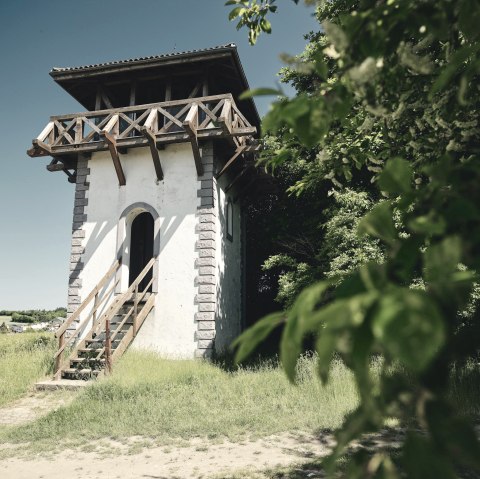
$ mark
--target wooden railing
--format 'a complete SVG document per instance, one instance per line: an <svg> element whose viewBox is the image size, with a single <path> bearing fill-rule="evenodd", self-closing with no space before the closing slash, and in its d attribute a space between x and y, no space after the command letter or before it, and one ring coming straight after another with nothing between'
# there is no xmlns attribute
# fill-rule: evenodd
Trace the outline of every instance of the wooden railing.
<svg viewBox="0 0 480 479"><path fill-rule="evenodd" d="M61 367L63 354L66 348L76 340L83 330L86 325L91 321L95 324L97 320L96 316L99 309L105 302L118 284L118 279L102 296L99 300L99 295L105 285L113 278L121 264L121 259L115 261L107 272L87 296L74 313L58 328L55 334L59 341L59 346L57 351L54 356L55 362L55 375L57 375ZM93 307L89 314L77 325L70 336L66 339L66 332L79 317L84 310L92 303L93 299Z"/></svg>
<svg viewBox="0 0 480 479"><path fill-rule="evenodd" d="M256 130L238 109L231 94L218 95L119 108L86 112L66 115L52 116L50 121L33 143L33 148L27 153L31 156L59 156L71 153L100 151L108 149L108 134L115 138L116 146L126 148L148 145L153 135L155 143L168 143L191 140L192 135L202 138L228 137L237 147L247 143L246 137L254 135Z"/></svg>
<svg viewBox="0 0 480 479"><path fill-rule="evenodd" d="M108 309L97 321L93 320L93 313L98 310L98 306L79 324L73 335L69 337L67 341L60 339L73 321L72 317L55 333L59 338L59 348L55 355L55 379L60 379L62 370L69 364L69 360L77 355L79 349L85 345L85 341L94 338L103 331L110 330L110 322L128 300L135 302L117 326L113 334L108 334L107 340L111 343L129 318L133 315L133 327L128 331L112 354L110 350L106 351L107 344L99 350L96 359L100 359L105 352L114 361L120 356L136 335L154 304L155 297L152 293L139 312L138 305L143 301L148 290L155 280L152 269L157 258L152 258L127 290L116 298ZM118 260L110 269L74 314L78 317L77 312L84 310L87 304L96 296L95 291L99 291L107 281L120 265ZM85 337L75 344L68 358L62 364L61 357L63 352L68 345L72 343L74 339L78 340L83 326L87 324L92 319L92 327ZM139 292L139 285L151 270L153 276L145 287L143 292ZM108 296L118 283L118 280L109 290L103 298ZM103 304L104 299L97 304Z"/></svg>

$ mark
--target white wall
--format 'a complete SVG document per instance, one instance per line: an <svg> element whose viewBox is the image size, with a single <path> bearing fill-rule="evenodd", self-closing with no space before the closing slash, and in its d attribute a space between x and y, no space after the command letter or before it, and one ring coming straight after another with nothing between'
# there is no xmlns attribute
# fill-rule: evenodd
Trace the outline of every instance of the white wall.
<svg viewBox="0 0 480 479"><path fill-rule="evenodd" d="M130 205L140 202L147 203L157 211L160 217L160 250L158 270L158 289L154 312L147 319L134 342L135 347L155 349L166 357L193 357L195 348L194 336L195 330L194 316L196 309L194 302L196 292L195 283L195 214L200 201L197 197L198 181L190 143L169 145L160 154L165 179L157 183L152 159L148 148L131 148L121 159L126 178L126 185L120 187L109 152L100 152L93 154L88 166L90 170L89 176L88 205L85 209L87 221L84 227L86 234L83 244L86 250L82 259L85 265L80 276L82 280L81 299L82 301L108 269L117 256L117 230L121 214ZM127 288L128 264L122 267L122 290Z"/></svg>
<svg viewBox="0 0 480 479"><path fill-rule="evenodd" d="M217 196L218 200L216 245L217 279L216 329L215 347L217 352L221 352L228 348L233 340L241 331L242 307L242 272L241 215L240 202L233 203L233 241L227 240L226 210L227 196L222 189L223 183L218 182L217 187Z"/></svg>

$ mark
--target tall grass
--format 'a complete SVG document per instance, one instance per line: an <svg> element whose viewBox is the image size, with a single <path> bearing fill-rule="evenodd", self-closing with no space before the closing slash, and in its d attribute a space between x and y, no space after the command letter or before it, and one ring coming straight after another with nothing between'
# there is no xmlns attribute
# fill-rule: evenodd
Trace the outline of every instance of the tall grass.
<svg viewBox="0 0 480 479"><path fill-rule="evenodd" d="M289 383L280 367L273 361L259 367L228 372L208 362L163 360L154 354L129 351L121 361L112 376L96 383L82 391L73 403L27 426L9 431L3 439L11 441L48 441L90 439L106 437L121 438L138 435L161 439L201 437L220 437L239 438L245 435L258 436L293 430L310 430L339 427L345 414L357 405L357 396L351 374L339 361L334 363L330 383L323 388L314 375L314 358L303 358L299 364L299 384L295 386Z"/></svg>
<svg viewBox="0 0 480 479"><path fill-rule="evenodd" d="M52 371L53 363L53 355L55 348L53 334L41 333L27 333L14 335L10 334L0 335L0 407L22 396L32 387L34 382Z"/></svg>

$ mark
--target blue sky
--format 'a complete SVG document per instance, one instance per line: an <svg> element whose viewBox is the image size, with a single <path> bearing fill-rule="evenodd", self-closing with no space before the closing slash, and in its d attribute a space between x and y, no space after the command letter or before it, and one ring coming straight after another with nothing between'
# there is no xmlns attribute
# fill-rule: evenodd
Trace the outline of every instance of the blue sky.
<svg viewBox="0 0 480 479"><path fill-rule="evenodd" d="M26 151L52 115L80 111L84 108L53 82L48 73L53 66L73 66L208 47L233 42L237 44L242 62L251 87L272 86L282 65L278 57L281 52L296 54L304 49L304 34L317 28L311 10L287 0L279 0L279 12L271 18L274 34L262 36L255 47L248 46L246 31L236 32L235 24L227 20L229 8L223 6L224 2L216 0L0 0L0 7L0 240L0 309L50 308L66 305L70 242L74 189L63 173L48 173L45 167L50 159L28 158ZM262 116L268 109L268 100L263 99L256 104Z"/></svg>

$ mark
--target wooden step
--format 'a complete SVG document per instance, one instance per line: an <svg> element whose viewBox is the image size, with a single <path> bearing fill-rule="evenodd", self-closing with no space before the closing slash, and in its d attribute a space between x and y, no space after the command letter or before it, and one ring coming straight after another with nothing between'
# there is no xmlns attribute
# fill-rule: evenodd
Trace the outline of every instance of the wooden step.
<svg viewBox="0 0 480 479"><path fill-rule="evenodd" d="M71 358L70 361L72 363L81 363L86 361L91 362L105 363L105 359L103 358L98 358L100 359L94 358Z"/></svg>
<svg viewBox="0 0 480 479"><path fill-rule="evenodd" d="M94 375L98 375L100 371L96 370L92 370L91 368L78 369L74 368L67 368L63 370L62 369L62 373L69 374L78 374L84 376L93 374Z"/></svg>

